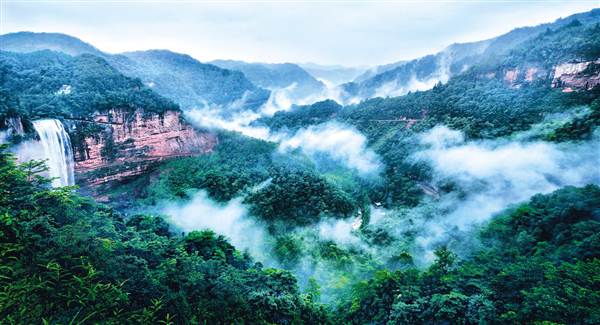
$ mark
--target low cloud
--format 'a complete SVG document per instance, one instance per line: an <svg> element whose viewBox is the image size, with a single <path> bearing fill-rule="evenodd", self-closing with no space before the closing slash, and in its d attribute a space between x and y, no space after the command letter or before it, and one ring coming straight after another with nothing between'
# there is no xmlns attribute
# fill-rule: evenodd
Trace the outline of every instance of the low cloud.
<svg viewBox="0 0 600 325"><path fill-rule="evenodd" d="M304 153L313 157L324 154L347 167L356 170L361 176L378 174L381 168L381 162L379 156L372 150L367 147L367 141L366 137L353 127L347 126L337 122L329 122L322 124L311 126L298 130L293 136L283 139L280 143L279 149L282 151L287 151L299 149Z"/></svg>
<svg viewBox="0 0 600 325"><path fill-rule="evenodd" d="M251 126L250 124L261 116L260 114L249 110L232 113L227 116L223 116L223 108L213 107L207 107L203 108L197 108L185 111L184 113L187 119L196 126L212 129L221 129L238 132L246 136L259 139L268 140L272 138L269 128L265 127L259 127Z"/></svg>
<svg viewBox="0 0 600 325"><path fill-rule="evenodd" d="M162 207L162 213L166 214L170 223L185 232L190 232L196 230L210 229L216 233L226 236L235 247L242 250L246 250L254 257L261 261L265 261L269 260L265 254L267 251L265 241L267 234L262 225L257 221L248 216L246 206L242 204L242 198L236 198L224 204L218 203L210 199L204 191L198 191L189 202L181 203L168 203Z"/></svg>
<svg viewBox="0 0 600 325"><path fill-rule="evenodd" d="M592 183L600 185L600 141L597 134L591 141L568 143L552 143L540 141L524 142L509 141L505 139L484 141L465 141L463 134L440 125L421 135L421 143L428 148L414 155L415 160L428 162L434 170L434 183L450 180L458 185L463 195L452 193L443 196L437 204L439 211L445 211L436 217L423 220L416 242L431 259L432 248L441 243L447 242L458 233L468 231L489 220L496 214L514 204L526 201L536 193L549 193L566 185L581 186Z"/></svg>
<svg viewBox="0 0 600 325"><path fill-rule="evenodd" d="M317 226L320 238L324 240L330 240L341 245L356 245L361 241L356 234L360 225L361 220L360 217L357 219L323 219Z"/></svg>

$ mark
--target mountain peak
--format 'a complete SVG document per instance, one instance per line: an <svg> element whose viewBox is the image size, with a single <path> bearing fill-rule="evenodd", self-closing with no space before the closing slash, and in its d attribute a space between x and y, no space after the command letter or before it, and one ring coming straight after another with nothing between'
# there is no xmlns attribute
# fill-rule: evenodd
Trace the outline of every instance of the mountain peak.
<svg viewBox="0 0 600 325"><path fill-rule="evenodd" d="M0 35L0 42L4 51L19 52L33 52L41 50L51 50L75 56L83 54L89 54L102 55L103 53L93 46L73 36L60 33L41 33L35 32L24 31Z"/></svg>

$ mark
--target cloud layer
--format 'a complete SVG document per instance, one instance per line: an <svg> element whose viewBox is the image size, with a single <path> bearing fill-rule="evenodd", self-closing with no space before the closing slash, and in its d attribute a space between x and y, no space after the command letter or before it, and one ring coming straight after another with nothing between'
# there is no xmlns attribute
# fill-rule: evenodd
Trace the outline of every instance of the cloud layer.
<svg viewBox="0 0 600 325"><path fill-rule="evenodd" d="M337 122L327 122L327 123L311 126L298 130L293 136L283 139L280 143L280 150L285 151L299 149L306 154L314 157L320 154L326 154L336 161L356 171L363 176L377 174L381 168L381 163L378 155L373 151L367 147L367 141L366 137L353 127L347 126Z"/></svg>
<svg viewBox="0 0 600 325"><path fill-rule="evenodd" d="M465 141L463 134L439 125L421 136L422 144L428 148L414 155L415 159L428 162L434 168L434 183L450 180L456 183L463 193L459 195L453 193L443 196L438 203L440 210L446 212L433 219L424 220L416 242L429 254L435 245L448 240L455 234L462 231L468 231L475 226L487 221L494 215L511 205L525 201L537 193L548 193L567 185L582 186L592 183L600 185L600 141L598 136L589 142L567 143L550 143L541 141L519 142L502 139L493 141Z"/></svg>

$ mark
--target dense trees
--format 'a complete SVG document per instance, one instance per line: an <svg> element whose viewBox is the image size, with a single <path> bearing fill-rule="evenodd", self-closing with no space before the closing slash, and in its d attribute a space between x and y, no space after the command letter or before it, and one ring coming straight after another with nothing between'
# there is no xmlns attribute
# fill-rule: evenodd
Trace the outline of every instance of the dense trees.
<svg viewBox="0 0 600 325"><path fill-rule="evenodd" d="M86 54L74 57L51 51L41 51L25 54L0 52L0 67L3 77L0 83L0 93L11 105L0 105L0 116L10 113L10 108L23 117L32 119L42 117L88 117L96 111L104 111L117 108L131 111L143 107L146 112L162 113L166 110L178 110L177 105L155 93L142 84L141 80L125 77L103 59L94 55Z"/></svg>
<svg viewBox="0 0 600 325"><path fill-rule="evenodd" d="M443 248L436 251L436 261L424 272L412 269L393 272L381 271L372 279L357 284L352 294L340 308L341 321L359 324L370 322L399 324L422 323L478 324L483 323L539 323L594 324L600 320L600 281L600 249L599 245L600 221L598 217L600 206L600 187L590 185L583 188L566 187L549 195L537 195L528 202L506 212L494 220L481 231L482 248L477 251L468 260L457 260L454 254Z"/></svg>
<svg viewBox="0 0 600 325"><path fill-rule="evenodd" d="M48 189L48 180L38 175L45 168L41 162L18 163L2 148L0 156L0 323L240 323L459 324L511 323L516 324L600 324L600 188L592 185L580 188L567 187L549 195L535 195L530 201L508 209L475 232L478 244L459 255L442 246L436 250L434 263L417 270L410 248L416 235L413 229L369 228L370 205L398 210L389 218L412 225L420 222L408 209L423 204L422 196L433 175L430 167L409 158L422 147L417 134L439 123L464 132L468 139L490 139L515 136L556 113L568 113L569 119L535 138L552 141L578 141L591 139L600 122L598 90L566 92L550 87L552 66L561 62L598 59L600 28L574 21L558 29L547 31L505 54L492 57L433 89L396 98L375 98L345 108L330 100L298 108L256 121L278 130L292 130L333 120L353 125L367 136L369 147L377 151L385 166L380 179L367 181L338 166L323 168L298 152L279 153L276 144L222 132L213 154L172 160L155 165L151 172L113 187L96 189L107 194L115 207L134 212L130 217L75 193L73 188ZM108 108L143 109L159 113L177 106L146 88L140 80L124 77L99 56L87 55L73 57L46 51L28 54L0 53L0 118L19 115L25 118L83 116ZM263 267L220 235L203 229L180 235L160 216L140 214L135 208L154 209L160 202L189 199L197 190L205 190L210 198L220 203L239 197L252 216L265 222L269 252L280 265L297 271L305 293L301 292L296 278L288 271ZM190 58L166 52L134 53L141 66L154 67L166 62L173 66L197 65ZM533 66L547 70L546 76L532 80L504 79L506 71ZM207 68L213 76L236 80L243 76L212 67L198 67L199 74ZM346 244L334 234L339 225L360 244ZM175 97L179 86L163 75ZM434 218L430 214L445 213L443 205L420 218ZM455 190L450 180L437 194ZM101 132L97 127L81 129L86 135ZM315 277L305 278L303 271L316 271ZM597 73L598 65L592 64L586 73ZM376 256L387 248L390 256ZM328 307L318 304L319 298L329 303ZM71 140L82 141L76 133ZM432 205L438 203L430 192Z"/></svg>
<svg viewBox="0 0 600 325"><path fill-rule="evenodd" d="M16 165L12 156L2 148L0 155L0 270L0 316L7 324L38 323L158 323L328 323L324 308L312 303L310 297L300 294L294 277L286 271L266 269L235 249L223 237L209 231L193 232L183 236L171 233L167 224L160 217L137 215L126 220L112 210L74 193L71 188L48 189L46 180L30 175L27 166Z"/></svg>
<svg viewBox="0 0 600 325"><path fill-rule="evenodd" d="M238 251L221 236L209 231L195 231L184 236L174 235L161 217L137 215L124 219L114 211L73 193L71 188L47 189L47 180L35 176L36 166L15 164L13 157L2 149L0 155L0 314L6 323L92 323L100 321L106 323L187 323L192 322L225 323L328 323L331 316L341 323L453 323L458 324L547 322L577 324L596 324L600 319L600 273L600 219L600 188L590 185L583 188L567 187L549 195L537 195L529 202L510 209L495 219L480 232L481 247L469 259L460 260L449 250L442 248L435 252L436 260L427 270L408 269L393 271L379 270L372 279L358 282L350 294L342 299L334 315L312 301L320 294L314 279L307 295L300 294L294 277L286 271L263 268L246 255ZM281 237L281 254L293 259L299 250L291 238Z"/></svg>

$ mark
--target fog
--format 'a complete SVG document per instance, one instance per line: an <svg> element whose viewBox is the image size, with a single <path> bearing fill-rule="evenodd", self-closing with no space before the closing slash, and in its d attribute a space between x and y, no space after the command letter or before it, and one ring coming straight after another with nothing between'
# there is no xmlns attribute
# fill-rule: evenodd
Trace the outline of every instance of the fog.
<svg viewBox="0 0 600 325"><path fill-rule="evenodd" d="M280 141L279 150L284 151L299 149L304 153L312 157L325 153L332 159L357 172L363 176L375 175L381 170L382 164L378 155L372 150L367 147L367 138L354 128L337 122L327 122L327 123L311 126L299 130L293 135Z"/></svg>
<svg viewBox="0 0 600 325"><path fill-rule="evenodd" d="M398 78L395 79L382 85L375 90L373 97L391 97L402 96L411 92L428 90L433 88L438 82L445 83L450 79L450 66L452 57L445 53L440 55L439 61L437 63L438 68L436 72L433 73L426 78L422 79L418 78L414 70L408 82L399 82Z"/></svg>
<svg viewBox="0 0 600 325"><path fill-rule="evenodd" d="M446 242L451 242L457 232L467 232L489 220L496 214L510 206L527 200L536 193L549 193L566 185L581 186L592 183L600 185L600 138L597 133L591 141L567 143L552 143L541 141L510 141L506 139L479 141L465 141L463 134L439 125L421 136L421 142L427 148L414 155L413 159L427 162L433 169L434 184L450 181L455 182L462 193L452 193L444 195L437 203L438 207L448 212L423 222L416 243L426 256L425 260L430 261L432 257L432 249Z"/></svg>
<svg viewBox="0 0 600 325"><path fill-rule="evenodd" d="M267 234L264 227L255 220L249 217L246 206L242 202L243 198L236 198L224 204L218 203L209 198L205 191L198 191L189 202L166 202L162 204L161 212L167 216L167 220L175 227L186 233L191 231L209 229L228 238L231 243L238 249L243 251L247 251L255 258L260 261L265 262L270 260L267 254L268 250L265 241Z"/></svg>

